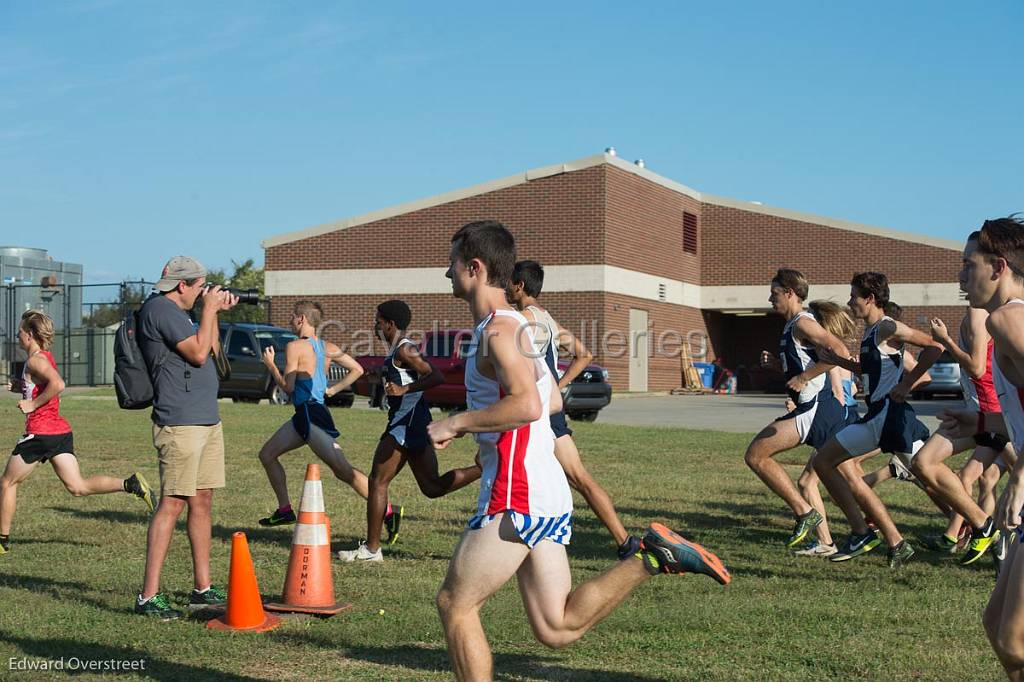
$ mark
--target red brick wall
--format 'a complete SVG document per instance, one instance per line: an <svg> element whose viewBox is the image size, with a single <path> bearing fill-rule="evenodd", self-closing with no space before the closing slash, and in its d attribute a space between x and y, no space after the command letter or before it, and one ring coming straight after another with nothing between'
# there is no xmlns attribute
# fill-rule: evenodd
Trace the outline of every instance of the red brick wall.
<svg viewBox="0 0 1024 682"><path fill-rule="evenodd" d="M604 166L606 175L605 215L606 219L606 264L691 283L700 283L700 221L701 205L697 200L612 166ZM689 254L683 250L683 211L698 215L698 254Z"/></svg>
<svg viewBox="0 0 1024 682"><path fill-rule="evenodd" d="M681 383L678 337L664 334L669 331L679 332L685 340L690 333L707 334L703 316L699 310L692 308L616 294L606 294L604 305L604 323L601 334L610 341L604 349L593 349L596 361L609 371L613 387L620 391L629 390L629 312L631 307L647 311L650 332L648 338L648 390L653 391L663 391L679 387ZM659 353L659 336L665 341ZM621 332L616 338L608 335Z"/></svg>
<svg viewBox="0 0 1024 682"><path fill-rule="evenodd" d="M462 225L478 219L495 219L505 224L517 238L517 257L535 259L544 264L589 264L602 262L604 250L604 172L600 166L535 180L518 185L385 219L268 248L265 260L265 270L378 268L383 267L434 267L447 265L451 235Z"/></svg>
<svg viewBox="0 0 1024 682"><path fill-rule="evenodd" d="M702 285L741 285L766 284L780 267L793 267L802 271L811 283L847 283L855 272L870 270L887 274L892 282L905 283L956 282L961 260L959 251L860 233L705 203L702 208Z"/></svg>

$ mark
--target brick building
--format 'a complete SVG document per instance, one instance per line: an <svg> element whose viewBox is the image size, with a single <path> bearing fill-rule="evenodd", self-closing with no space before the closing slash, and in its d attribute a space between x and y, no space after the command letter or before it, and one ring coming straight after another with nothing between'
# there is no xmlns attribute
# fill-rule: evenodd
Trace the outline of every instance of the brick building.
<svg viewBox="0 0 1024 682"><path fill-rule="evenodd" d="M472 326L465 303L453 298L445 274L451 234L461 225L477 219L497 219L516 235L518 258L535 258L545 266L544 305L595 352L595 361L607 368L616 390L666 390L680 385L679 346L687 339L694 351L738 371L741 390L763 388L768 379L756 367L760 349L776 349L783 321L767 308L768 284L778 267L796 267L811 281L810 297L846 302L852 273L870 269L886 273L892 284L892 299L904 307L904 322L927 330L927 317L940 315L952 329L966 310L956 283L961 243L869 226L701 193L610 154L601 154L573 162L540 168L464 189L264 240L267 295L272 298L272 323L286 325L292 302L309 297L322 301L328 318L346 325L327 334L359 354L370 329L376 304L389 297L401 297L412 306L414 329ZM386 243L403 245L389 248L386 267L379 254Z"/></svg>

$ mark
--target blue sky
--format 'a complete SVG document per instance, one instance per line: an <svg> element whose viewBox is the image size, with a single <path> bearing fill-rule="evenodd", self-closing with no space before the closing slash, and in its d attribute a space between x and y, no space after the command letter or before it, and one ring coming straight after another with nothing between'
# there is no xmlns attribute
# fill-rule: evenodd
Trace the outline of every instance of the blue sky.
<svg viewBox="0 0 1024 682"><path fill-rule="evenodd" d="M251 257L262 263L260 239L615 147L628 161L642 156L652 171L710 193L958 240L986 218L1024 209L1024 59L1020 36L1024 2L776 3L525 3L161 2L108 0L6 1L0 11L0 243L47 248L56 259L84 263L89 282L156 276L167 256L187 252L214 268Z"/></svg>

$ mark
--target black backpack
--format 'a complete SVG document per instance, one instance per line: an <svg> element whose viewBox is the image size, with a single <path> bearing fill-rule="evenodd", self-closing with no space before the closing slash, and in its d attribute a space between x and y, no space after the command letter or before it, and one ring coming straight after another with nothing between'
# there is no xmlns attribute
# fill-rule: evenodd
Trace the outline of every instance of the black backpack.
<svg viewBox="0 0 1024 682"><path fill-rule="evenodd" d="M129 311L115 335L114 346L114 383L119 407L123 409L143 409L152 405L153 395L153 386L149 370L144 359L136 337L138 321L138 311Z"/></svg>

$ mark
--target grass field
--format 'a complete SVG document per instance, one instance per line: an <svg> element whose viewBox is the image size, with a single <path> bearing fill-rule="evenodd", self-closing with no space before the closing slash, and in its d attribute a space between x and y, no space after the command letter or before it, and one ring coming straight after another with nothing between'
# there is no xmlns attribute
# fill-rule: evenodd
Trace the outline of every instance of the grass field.
<svg viewBox="0 0 1024 682"><path fill-rule="evenodd" d="M990 563L963 569L952 560L922 553L898 575L887 568L883 551L843 565L792 557L783 549L792 521L741 461L747 436L701 431L636 428L576 423L577 442L592 473L609 490L627 527L635 531L658 519L716 550L733 572L734 582L726 588L703 576L659 576L643 586L579 642L561 651L548 650L534 642L514 584L507 585L484 607L484 624L495 654L496 676L505 680L988 680L1002 677L980 625L980 614L994 580ZM10 678L9 658L145 659L146 670L138 676L159 680L320 679L421 680L451 678L434 599L452 549L475 500L476 485L434 502L421 497L407 471L393 485L393 498L407 505L402 537L383 565L334 565L335 593L355 607L332 619L296 619L262 635L210 633L198 621L154 622L131 614L133 599L141 586L147 521L139 501L123 495L70 498L49 468L41 469L20 489L12 552L0 558L0 679ZM221 404L227 447L228 488L215 496L213 566L215 579L226 584L231 533L247 532L261 590L268 598L280 595L290 547L289 529L260 529L254 521L275 507L273 497L255 455L263 440L291 413L283 407ZM158 480L147 413L122 412L109 399L81 398L64 401L85 474L126 475L136 469ZM614 544L579 497L570 557L576 583L596 575L613 561ZM347 486L325 478L325 500L332 523L334 548L353 546L363 535L364 504ZM344 448L355 465L366 470L383 421L380 412L335 409ZM888 482L881 492L908 537L936 530L940 521L914 486ZM188 544L181 524L165 567L163 585L177 603L186 601L191 579ZM1 439L13 445L23 421L11 400L2 402ZM286 456L290 488L298 495L308 450ZM469 463L475 451L468 437L442 456L442 466ZM801 450L786 457L795 476L806 455ZM837 537L848 529L836 520Z"/></svg>

